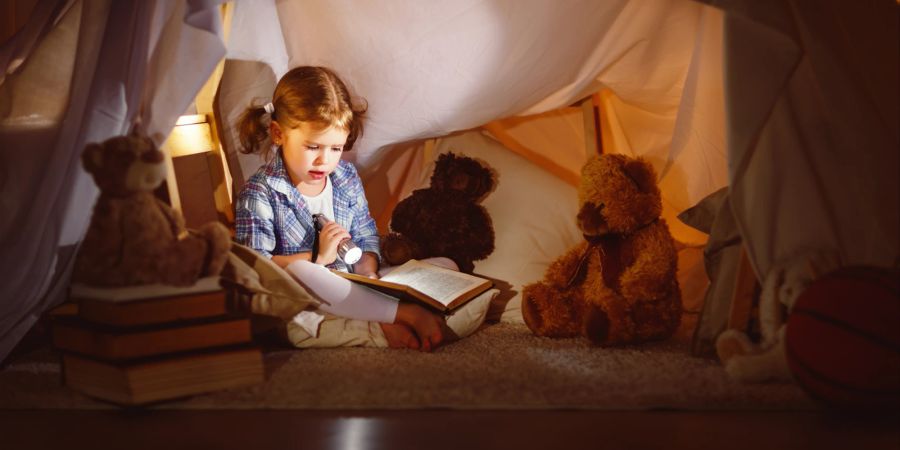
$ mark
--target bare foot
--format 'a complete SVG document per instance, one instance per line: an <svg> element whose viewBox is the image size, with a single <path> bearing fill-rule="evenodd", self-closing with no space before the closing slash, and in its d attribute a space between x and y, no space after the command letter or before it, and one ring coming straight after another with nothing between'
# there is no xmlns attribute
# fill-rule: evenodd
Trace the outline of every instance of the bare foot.
<svg viewBox="0 0 900 450"><path fill-rule="evenodd" d="M399 305L396 316L395 323L400 324L405 324L414 330L419 339L420 346L420 350L428 352L442 344L447 329L443 318L434 313L428 311L417 305L404 303Z"/></svg>
<svg viewBox="0 0 900 450"><path fill-rule="evenodd" d="M402 348L419 349L419 342L414 333L407 325L401 324L392 324L380 323L381 327L390 348Z"/></svg>

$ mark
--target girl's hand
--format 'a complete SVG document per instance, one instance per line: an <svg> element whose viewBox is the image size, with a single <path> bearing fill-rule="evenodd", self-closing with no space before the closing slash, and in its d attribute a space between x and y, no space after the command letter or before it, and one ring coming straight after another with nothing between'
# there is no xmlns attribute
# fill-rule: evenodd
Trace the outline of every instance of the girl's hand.
<svg viewBox="0 0 900 450"><path fill-rule="evenodd" d="M322 265L327 265L333 263L337 257L337 246L342 240L350 238L352 236L337 223L332 221L326 224L319 233L319 244L317 260L312 262Z"/></svg>
<svg viewBox="0 0 900 450"><path fill-rule="evenodd" d="M363 276L372 279L378 279L380 278L377 273L371 272L361 272L355 269L354 269L353 273L357 275Z"/></svg>
<svg viewBox="0 0 900 450"><path fill-rule="evenodd" d="M373 279L379 279L378 270L378 258L374 253L368 252L364 252L361 258L357 263L353 265L353 270L355 274L361 275Z"/></svg>

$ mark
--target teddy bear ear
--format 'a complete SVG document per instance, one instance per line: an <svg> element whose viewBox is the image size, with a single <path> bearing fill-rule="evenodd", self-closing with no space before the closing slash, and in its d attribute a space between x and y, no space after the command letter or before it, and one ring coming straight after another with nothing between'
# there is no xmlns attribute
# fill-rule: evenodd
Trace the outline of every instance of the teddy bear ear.
<svg viewBox="0 0 900 450"><path fill-rule="evenodd" d="M453 152L447 152L449 153L440 154L436 160L434 169L433 176L443 176L444 173L450 170L451 167L456 163L457 157Z"/></svg>
<svg viewBox="0 0 900 450"><path fill-rule="evenodd" d="M103 165L103 148L100 144L92 143L87 145L82 154L82 163L88 173L93 173Z"/></svg>
<svg viewBox="0 0 900 450"><path fill-rule="evenodd" d="M652 165L641 158L636 160L630 160L625 163L623 167L623 172L633 181L640 192L647 193L652 193L656 191L656 175Z"/></svg>
<svg viewBox="0 0 900 450"><path fill-rule="evenodd" d="M499 175L493 168L485 163L479 163L476 171L478 180L476 184L477 188L473 194L480 199L492 192L497 186Z"/></svg>
<svg viewBox="0 0 900 450"><path fill-rule="evenodd" d="M438 190L442 190L451 189L451 179L459 164L459 159L454 153L451 152L439 155L436 161L430 180L431 187Z"/></svg>

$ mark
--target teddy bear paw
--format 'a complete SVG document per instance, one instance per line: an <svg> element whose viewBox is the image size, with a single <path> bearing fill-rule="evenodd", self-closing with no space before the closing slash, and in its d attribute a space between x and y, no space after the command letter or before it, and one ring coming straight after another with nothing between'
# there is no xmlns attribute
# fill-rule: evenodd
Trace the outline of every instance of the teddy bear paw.
<svg viewBox="0 0 900 450"><path fill-rule="evenodd" d="M593 308L585 314L584 325L584 335L593 345L604 345L609 339L610 325L610 319L606 312L598 308Z"/></svg>
<svg viewBox="0 0 900 450"><path fill-rule="evenodd" d="M521 308L523 319L527 327L533 332L538 335L542 335L543 323L538 307L537 308L535 297L533 297L529 291L529 287L526 287L523 293L521 303Z"/></svg>
<svg viewBox="0 0 900 450"><path fill-rule="evenodd" d="M724 364L735 357L749 354L756 353L755 346L744 333L734 329L729 329L720 334L716 341L716 352L720 361Z"/></svg>
<svg viewBox="0 0 900 450"><path fill-rule="evenodd" d="M542 283L527 285L523 290L521 307L524 321L530 330L538 336L557 337L561 338L568 337L574 337L579 334L578 321L574 318L570 300L564 296L558 291Z"/></svg>
<svg viewBox="0 0 900 450"><path fill-rule="evenodd" d="M461 258L452 258L457 265L460 271L466 273L472 273L474 270L474 263L470 260L465 260Z"/></svg>
<svg viewBox="0 0 900 450"><path fill-rule="evenodd" d="M212 222L204 225L199 231L208 244L205 268L203 271L203 276L211 276L219 274L227 261L227 255L231 247L231 242L230 233L226 227L217 222Z"/></svg>
<svg viewBox="0 0 900 450"><path fill-rule="evenodd" d="M386 263L392 266L400 265L412 259L416 259L420 252L418 246L409 239L402 235L392 232L382 238L381 247L382 257Z"/></svg>

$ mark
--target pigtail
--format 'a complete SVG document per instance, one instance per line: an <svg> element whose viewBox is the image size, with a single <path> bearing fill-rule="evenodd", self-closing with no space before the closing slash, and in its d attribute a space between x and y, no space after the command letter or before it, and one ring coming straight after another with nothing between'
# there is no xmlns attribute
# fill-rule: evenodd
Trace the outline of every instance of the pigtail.
<svg viewBox="0 0 900 450"><path fill-rule="evenodd" d="M352 150L355 142L362 136L364 128L363 124L368 105L364 99L359 99L361 105L354 106L352 109L352 117L348 125L348 137L344 147L345 152L346 151Z"/></svg>
<svg viewBox="0 0 900 450"><path fill-rule="evenodd" d="M240 151L245 154L260 153L266 157L270 146L264 145L269 138L268 128L267 124L263 122L263 117L267 114L263 106L251 106L245 110L237 122L238 133L241 146Z"/></svg>

